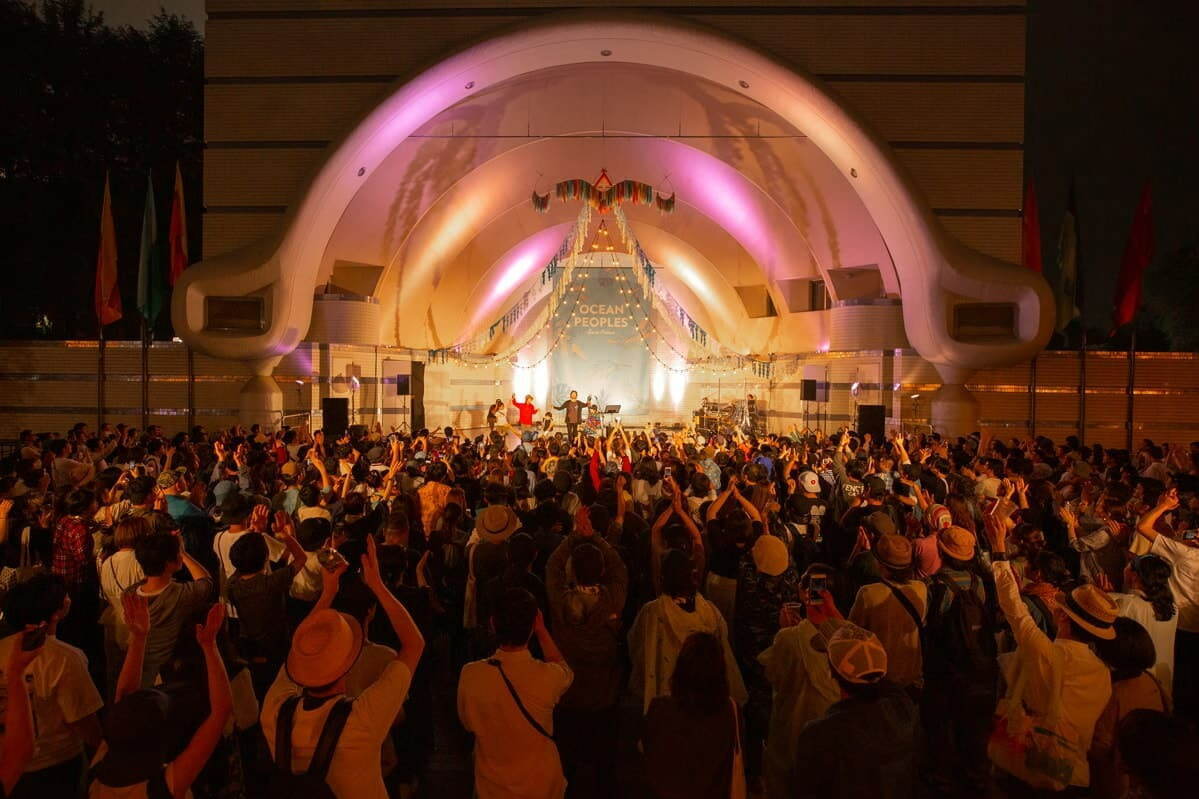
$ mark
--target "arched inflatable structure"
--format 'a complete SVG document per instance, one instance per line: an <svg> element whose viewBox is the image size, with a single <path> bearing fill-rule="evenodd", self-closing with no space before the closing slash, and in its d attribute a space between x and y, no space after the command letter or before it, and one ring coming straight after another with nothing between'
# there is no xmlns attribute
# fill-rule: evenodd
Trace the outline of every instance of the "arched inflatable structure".
<svg viewBox="0 0 1199 799"><path fill-rule="evenodd" d="M893 262L902 298L904 324L911 347L937 368L949 389L941 415L969 416L968 401L960 385L973 370L1027 359L1044 346L1052 331L1052 296L1042 277L969 249L945 232L887 147L813 79L727 37L670 17L589 14L557 17L489 39L443 61L399 86L328 151L328 157L295 199L276 235L242 249L205 261L186 271L174 292L172 314L175 328L190 346L215 357L245 361L265 392L276 391L268 377L280 358L297 346L307 333L312 312L312 295L326 246L359 190L394 150L429 120L475 93L534 72L577 64L618 62L673 71L724 86L769 109L804 133L850 184L875 225ZM265 324L261 331L240 334L209 328L207 297L258 296L264 300ZM953 315L974 304L1014 308L1013 334L990 338L958 338Z"/></svg>

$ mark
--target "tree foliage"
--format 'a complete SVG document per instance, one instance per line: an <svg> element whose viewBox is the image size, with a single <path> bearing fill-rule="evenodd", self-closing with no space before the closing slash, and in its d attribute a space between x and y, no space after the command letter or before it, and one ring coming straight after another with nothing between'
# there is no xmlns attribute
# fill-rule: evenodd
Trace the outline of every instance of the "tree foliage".
<svg viewBox="0 0 1199 799"><path fill-rule="evenodd" d="M101 201L106 171L110 178L125 318L107 329L111 337L137 337L136 273L147 172L153 171L162 237L166 236L175 163L179 162L184 179L191 260L200 256L203 57L203 42L190 20L162 11L143 28L110 28L85 0L44 0L35 7L19 0L0 0L0 102L7 123L0 126L0 214L7 232L0 256L8 281L0 302L0 335L11 339L38 335L34 320L44 316L52 323L48 334L56 338L93 337L97 334L92 298ZM168 334L169 321L163 317L157 334Z"/></svg>
<svg viewBox="0 0 1199 799"><path fill-rule="evenodd" d="M1199 326L1195 322L1195 310L1199 305L1199 247L1192 245L1177 250L1160 259L1156 259L1154 265L1146 272L1144 301L1141 317L1149 316L1169 339L1171 349L1178 351L1199 351Z"/></svg>

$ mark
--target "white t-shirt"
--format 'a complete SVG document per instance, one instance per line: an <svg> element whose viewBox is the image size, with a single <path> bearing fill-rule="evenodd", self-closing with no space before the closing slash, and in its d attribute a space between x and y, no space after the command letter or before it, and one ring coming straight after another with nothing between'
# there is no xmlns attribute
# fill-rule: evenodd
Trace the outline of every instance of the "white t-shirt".
<svg viewBox="0 0 1199 799"><path fill-rule="evenodd" d="M25 680L32 710L35 745L33 757L26 768L27 772L48 768L79 756L83 751L83 742L69 726L99 711L103 705L103 701L89 674L87 656L80 650L50 635L42 652L26 670ZM0 719L7 704L7 690L3 668L8 664L12 646L19 645L20 634L0 639Z"/></svg>
<svg viewBox="0 0 1199 799"><path fill-rule="evenodd" d="M319 598L323 585L321 572L323 568L320 564L315 551L307 553L308 557L303 567L294 575L289 594L292 597L299 600L314 602Z"/></svg>
<svg viewBox="0 0 1199 799"><path fill-rule="evenodd" d="M566 782L555 743L535 730L519 709L506 686L498 669L483 660L467 664L460 674L457 700L459 717L465 727L476 735L474 762L476 796L480 799L560 799L565 795ZM565 663L549 663L534 659L527 649L512 652L497 650L493 657L499 660L528 713L548 732L553 733L553 709L573 681L573 673Z"/></svg>
<svg viewBox="0 0 1199 799"><path fill-rule="evenodd" d="M137 561L134 551L130 550L119 550L102 563L99 568L101 587L110 607L118 644L123 648L127 648L128 632L124 622L121 595L146 577Z"/></svg>
<svg viewBox="0 0 1199 799"><path fill-rule="evenodd" d="M1174 663L1174 648L1179 615L1176 610L1174 617L1166 621L1160 621L1156 618L1152 604L1138 594L1117 594L1111 595L1119 610L1119 615L1137 622L1142 625L1150 635L1155 647L1156 662L1151 671L1168 695L1172 695L1172 679Z"/></svg>
<svg viewBox="0 0 1199 799"><path fill-rule="evenodd" d="M1178 628L1187 632L1199 633L1199 549L1159 534L1155 539L1150 551L1170 562L1174 570L1169 582L1178 610Z"/></svg>
<svg viewBox="0 0 1199 799"><path fill-rule="evenodd" d="M389 799L382 777L380 752L383 742L405 700L411 680L411 673L402 661L393 659L381 676L356 699L338 742L327 777L328 786L339 799ZM295 712L292 733L292 769L298 773L307 769L325 721L335 702L331 698L312 710L304 709L303 699ZM292 696L301 694L301 689L288 678L285 668L281 668L263 703L261 727L274 758L277 718L283 702Z"/></svg>

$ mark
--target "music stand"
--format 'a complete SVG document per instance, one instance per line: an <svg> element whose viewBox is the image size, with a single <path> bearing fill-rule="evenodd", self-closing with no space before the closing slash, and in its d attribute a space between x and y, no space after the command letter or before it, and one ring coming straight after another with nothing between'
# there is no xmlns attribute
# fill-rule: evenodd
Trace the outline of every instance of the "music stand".
<svg viewBox="0 0 1199 799"><path fill-rule="evenodd" d="M621 405L617 404L610 404L604 407L603 414L619 414L621 409Z"/></svg>

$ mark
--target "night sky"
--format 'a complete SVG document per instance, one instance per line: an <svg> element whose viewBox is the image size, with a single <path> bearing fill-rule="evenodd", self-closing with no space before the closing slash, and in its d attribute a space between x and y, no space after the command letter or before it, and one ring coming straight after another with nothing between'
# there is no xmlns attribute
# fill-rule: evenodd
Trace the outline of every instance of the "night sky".
<svg viewBox="0 0 1199 799"><path fill-rule="evenodd" d="M1199 240L1199 159L1193 154L1199 137L1199 49L1194 48L1193 35L1199 28L1199 4L1170 0L1030 0L1027 59L1026 136L1026 177L1035 181L1040 206L1046 273L1052 279L1055 272L1056 237L1071 178L1075 180L1081 231L1080 277L1085 293L1084 309L1088 324L1105 329L1110 318L1113 288L1133 211L1144 181L1153 180L1156 247L1159 258ZM111 25L140 25L161 6L191 18L203 30L203 0L93 0Z"/></svg>

